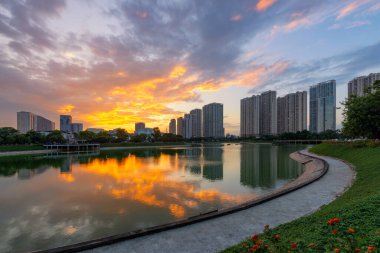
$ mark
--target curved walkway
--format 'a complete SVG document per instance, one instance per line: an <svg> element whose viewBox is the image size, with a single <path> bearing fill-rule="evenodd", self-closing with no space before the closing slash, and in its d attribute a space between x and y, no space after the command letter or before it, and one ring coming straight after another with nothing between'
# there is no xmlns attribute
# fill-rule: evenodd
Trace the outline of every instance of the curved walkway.
<svg viewBox="0 0 380 253"><path fill-rule="evenodd" d="M289 222L300 217L311 213L332 201L349 187L355 174L353 170L344 162L328 157L319 157L324 159L329 165L329 170L321 179L300 189L264 203L235 213L186 226L154 234L120 242L118 243L86 251L89 253L96 253L111 252L115 253L130 252L213 252L222 250L229 246L239 243L254 233L260 233L265 224L269 224L274 227L280 224ZM302 153L314 156L306 151L302 151Z"/></svg>

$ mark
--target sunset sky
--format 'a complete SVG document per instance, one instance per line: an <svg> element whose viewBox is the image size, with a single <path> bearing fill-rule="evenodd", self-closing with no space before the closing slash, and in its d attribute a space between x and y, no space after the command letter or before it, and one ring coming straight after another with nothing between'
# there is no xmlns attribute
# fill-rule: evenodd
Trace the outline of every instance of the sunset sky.
<svg viewBox="0 0 380 253"><path fill-rule="evenodd" d="M276 90L278 96L301 90L309 90L309 85L332 79L337 79L337 101L342 101L347 94L347 82L354 77L380 71L380 0L166 0L146 1L108 0L0 0L0 127L9 126L16 127L16 112L22 110L33 112L56 122L59 128L59 114L72 114L74 122L83 122L86 127L98 127L108 129L122 127L131 131L136 121L144 121L148 127L158 126L165 132L170 119L211 102L224 103L226 133L239 134L240 99L269 89ZM342 117L338 111L338 127Z"/></svg>

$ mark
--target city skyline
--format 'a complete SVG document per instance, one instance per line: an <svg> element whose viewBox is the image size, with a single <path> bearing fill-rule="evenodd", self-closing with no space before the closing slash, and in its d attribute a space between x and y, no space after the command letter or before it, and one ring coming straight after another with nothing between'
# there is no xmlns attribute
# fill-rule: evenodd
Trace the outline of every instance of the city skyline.
<svg viewBox="0 0 380 253"><path fill-rule="evenodd" d="M240 134L240 99L274 89L279 97L301 90L309 90L309 86L328 80L336 80L337 108L347 95L347 83L357 77L380 72L380 36L375 28L380 24L380 5L377 0L321 1L287 1L265 0L232 2L228 1L211 2L197 1L162 1L154 3L118 1L114 2L58 0L44 2L24 0L20 1L5 0L0 3L0 27L1 62L0 127L10 126L16 128L17 120L15 112L27 110L42 115L54 122L59 122L59 114L69 114L89 128L113 129L121 127L133 132L135 122L144 122L150 126L159 126L162 130L166 129L170 119L175 119L195 108L214 102L224 104L225 133ZM337 113L337 129L342 124L341 108Z"/></svg>

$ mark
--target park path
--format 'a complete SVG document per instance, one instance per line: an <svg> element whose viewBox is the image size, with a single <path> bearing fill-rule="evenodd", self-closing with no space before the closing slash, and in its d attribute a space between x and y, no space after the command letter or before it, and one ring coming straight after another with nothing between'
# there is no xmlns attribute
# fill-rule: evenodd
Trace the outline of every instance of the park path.
<svg viewBox="0 0 380 253"><path fill-rule="evenodd" d="M355 173L348 165L341 161L327 157L322 157L311 154L306 151L302 151L301 153L320 158L326 161L329 165L329 170L322 178L302 188L277 198L251 208L224 216L182 227L158 233L124 241L110 245L101 247L85 251L88 253L122 253L126 252L137 253L142 252L146 253L153 252L173 252L177 253L182 252L196 253L201 252L216 252L224 249L229 246L236 244L253 234L261 232L265 224L269 224L274 227L280 224L286 223L305 215L309 214L317 210L322 206L328 204L345 191L350 185L355 175Z"/></svg>

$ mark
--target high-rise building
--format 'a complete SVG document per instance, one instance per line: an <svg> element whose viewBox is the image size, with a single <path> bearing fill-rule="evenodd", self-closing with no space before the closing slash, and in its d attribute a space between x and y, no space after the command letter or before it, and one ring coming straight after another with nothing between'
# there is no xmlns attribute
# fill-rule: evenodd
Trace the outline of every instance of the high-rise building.
<svg viewBox="0 0 380 253"><path fill-rule="evenodd" d="M200 109L194 109L190 111L190 112L192 123L192 138L198 138L202 137L202 110Z"/></svg>
<svg viewBox="0 0 380 253"><path fill-rule="evenodd" d="M277 104L276 91L268 91L261 94L260 103L260 135L276 135L277 133Z"/></svg>
<svg viewBox="0 0 380 253"><path fill-rule="evenodd" d="M177 135L179 135L183 137L185 137L184 133L183 129L184 131L184 121L183 117L179 117L178 119L177 117Z"/></svg>
<svg viewBox="0 0 380 253"><path fill-rule="evenodd" d="M176 121L175 119L171 119L169 125L169 133L174 134L176 134Z"/></svg>
<svg viewBox="0 0 380 253"><path fill-rule="evenodd" d="M260 132L259 130L260 128L260 96L258 95L253 95L252 97L248 97L241 100L240 123L240 133L241 137L245 137L258 136Z"/></svg>
<svg viewBox="0 0 380 253"><path fill-rule="evenodd" d="M298 92L285 95L287 96L277 98L277 133L280 134L288 132L292 132L294 133L298 131L307 130L307 92L305 91L303 92Z"/></svg>
<svg viewBox="0 0 380 253"><path fill-rule="evenodd" d="M34 115L34 119L33 121L34 127L32 128L36 131L51 131L55 130L55 123L43 117L38 115Z"/></svg>
<svg viewBox="0 0 380 253"><path fill-rule="evenodd" d="M145 123L143 122L139 122L135 123L135 133L137 133L142 130L145 129Z"/></svg>
<svg viewBox="0 0 380 253"><path fill-rule="evenodd" d="M71 132L72 116L70 115L60 115L60 130L66 132Z"/></svg>
<svg viewBox="0 0 380 253"><path fill-rule="evenodd" d="M82 131L83 131L83 124L81 123L72 123L71 126L71 132L74 133L78 133Z"/></svg>
<svg viewBox="0 0 380 253"><path fill-rule="evenodd" d="M193 138L192 137L192 119L190 114L185 114L184 117L184 129L183 133L184 133L183 137L187 139Z"/></svg>
<svg viewBox="0 0 380 253"><path fill-rule="evenodd" d="M380 73L372 73L367 76L363 76L357 77L350 81L349 80L348 87L348 96L353 96L351 95L360 96L364 96L367 91L375 82L376 81L380 80Z"/></svg>
<svg viewBox="0 0 380 253"><path fill-rule="evenodd" d="M328 130L336 130L336 80L331 80L325 82L319 83L310 87L310 131L317 133L322 132Z"/></svg>
<svg viewBox="0 0 380 253"><path fill-rule="evenodd" d="M20 111L22 112L17 112L17 128L20 132L25 133L31 130L38 131L51 131L55 130L55 123L41 116L34 114L30 112Z"/></svg>
<svg viewBox="0 0 380 253"><path fill-rule="evenodd" d="M29 112L21 111L22 112L17 112L17 131L18 129L21 133L25 133L33 129L34 127L34 117L33 113Z"/></svg>
<svg viewBox="0 0 380 253"><path fill-rule="evenodd" d="M224 137L223 114L223 104L217 103L212 103L207 105L203 106L203 136L207 138L209 137L216 138L220 138Z"/></svg>

